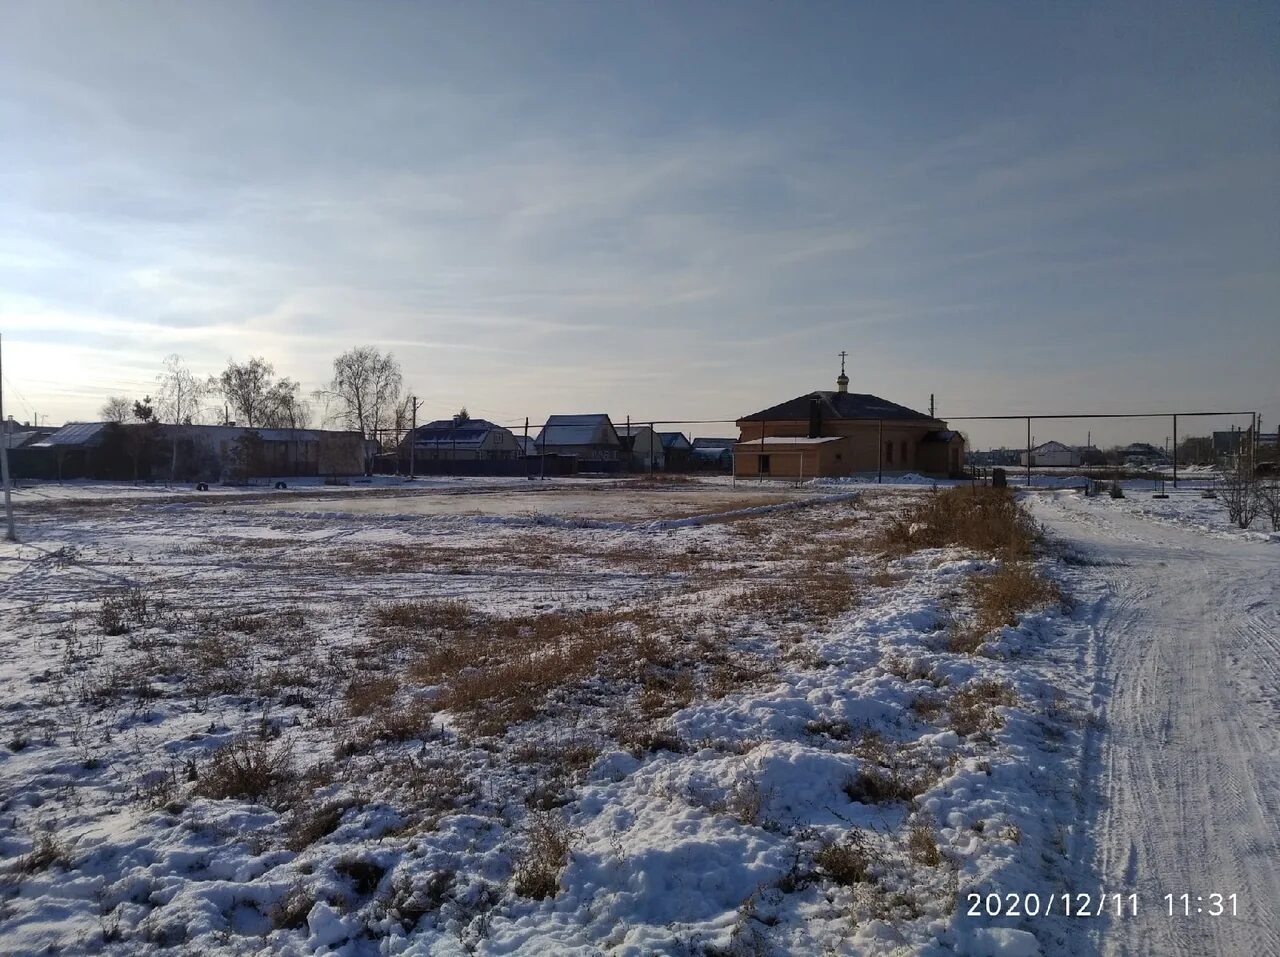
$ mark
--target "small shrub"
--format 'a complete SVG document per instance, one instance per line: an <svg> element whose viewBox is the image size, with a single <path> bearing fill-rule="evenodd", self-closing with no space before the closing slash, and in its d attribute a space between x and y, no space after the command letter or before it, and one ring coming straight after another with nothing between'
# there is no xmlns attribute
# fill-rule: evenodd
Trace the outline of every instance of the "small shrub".
<svg viewBox="0 0 1280 957"><path fill-rule="evenodd" d="M337 829L346 810L352 806L351 802L334 801L323 804L296 809L290 821L284 847L296 852L303 850L332 833Z"/></svg>
<svg viewBox="0 0 1280 957"><path fill-rule="evenodd" d="M637 758L642 758L647 754L663 750L678 754L686 751L686 746L668 720L646 720L631 714L625 714L615 725L612 733L619 745Z"/></svg>
<svg viewBox="0 0 1280 957"><path fill-rule="evenodd" d="M1259 483L1256 490L1256 497L1259 511L1266 517L1272 530L1280 533L1280 479L1272 479Z"/></svg>
<svg viewBox="0 0 1280 957"><path fill-rule="evenodd" d="M909 856L916 862L931 867L935 867L942 863L942 856L938 846L931 819L922 817L909 828L906 844Z"/></svg>
<svg viewBox="0 0 1280 957"><path fill-rule="evenodd" d="M391 676L354 677L346 689L345 696L348 713L354 716L363 716L385 705L395 694L399 687L397 680Z"/></svg>
<svg viewBox="0 0 1280 957"><path fill-rule="evenodd" d="M824 843L814 855L814 864L820 873L835 883L844 886L871 882L871 867L876 861L865 838L860 832L852 831L841 841Z"/></svg>
<svg viewBox="0 0 1280 957"><path fill-rule="evenodd" d="M806 721L805 730L806 734L817 737L825 737L838 741L849 741L853 735L852 728L848 721L842 719L820 718Z"/></svg>
<svg viewBox="0 0 1280 957"><path fill-rule="evenodd" d="M553 897L558 890L560 875L569 860L572 844L577 835L562 818L552 811L535 811L530 813L526 826L526 848L516 862L513 876L514 888L517 894L537 900Z"/></svg>
<svg viewBox="0 0 1280 957"><path fill-rule="evenodd" d="M912 699L911 705L912 711L925 721L930 721L945 710L946 704L944 699L936 695L919 695Z"/></svg>
<svg viewBox="0 0 1280 957"><path fill-rule="evenodd" d="M912 800L927 789L927 783L922 779L910 779L896 769L870 766L862 768L858 773L847 778L842 788L851 801L870 805Z"/></svg>
<svg viewBox="0 0 1280 957"><path fill-rule="evenodd" d="M97 623L108 636L117 636L126 634L138 627L145 627L153 623L158 613L155 603L142 587L131 587L124 590L104 596L96 616Z"/></svg>
<svg viewBox="0 0 1280 957"><path fill-rule="evenodd" d="M53 867L69 868L70 864L70 851L66 844L50 833L44 832L36 836L32 851L18 859L16 870L21 874L27 875L48 870Z"/></svg>
<svg viewBox="0 0 1280 957"><path fill-rule="evenodd" d="M402 874L394 878L391 886L386 893L380 910L390 917L398 921L404 930L412 930L424 915L439 911L445 902L453 893L456 882L456 872L448 869L428 873L423 879Z"/></svg>
<svg viewBox="0 0 1280 957"><path fill-rule="evenodd" d="M425 739L431 736L433 724L434 712L430 703L421 699L414 699L406 705L385 707L373 714L369 729L369 736L375 740L395 742Z"/></svg>
<svg viewBox="0 0 1280 957"><path fill-rule="evenodd" d="M295 883L270 911L269 915L273 928L294 930L305 926L307 916L316 902L313 894L302 883Z"/></svg>
<svg viewBox="0 0 1280 957"><path fill-rule="evenodd" d="M763 826L771 830L776 824L768 818L768 808L773 793L768 789L762 789L757 781L751 778L737 781L727 794L724 803L724 810L733 820L744 826Z"/></svg>
<svg viewBox="0 0 1280 957"><path fill-rule="evenodd" d="M283 740L275 749L263 741L245 738L239 738L213 752L209 765L200 776L194 792L203 797L214 799L242 798L256 801L268 794L274 786L287 780L292 775L292 755L289 742Z"/></svg>
<svg viewBox="0 0 1280 957"><path fill-rule="evenodd" d="M363 858L346 858L337 862L334 866L336 872L349 878L356 894L362 897L372 894L377 888L387 872L386 868L376 862Z"/></svg>
<svg viewBox="0 0 1280 957"><path fill-rule="evenodd" d="M994 679L979 679L970 682L958 689L948 704L953 729L961 736L997 730L1003 726L1003 720L995 708L999 706L1015 707L1019 702L1018 696L1008 684Z"/></svg>

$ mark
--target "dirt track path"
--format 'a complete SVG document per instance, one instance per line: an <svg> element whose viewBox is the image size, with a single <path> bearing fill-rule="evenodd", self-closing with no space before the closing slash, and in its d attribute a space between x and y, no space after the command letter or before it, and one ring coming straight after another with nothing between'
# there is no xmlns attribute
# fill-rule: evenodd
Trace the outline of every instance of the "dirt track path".
<svg viewBox="0 0 1280 957"><path fill-rule="evenodd" d="M1118 510L1092 508L1070 494L1038 499L1034 509L1053 535L1086 555L1113 564L1081 570L1105 578L1108 590L1095 618L1103 725L1087 770L1088 817L1082 847L1092 850L1081 869L1107 891L1139 894L1139 915L1106 921L1090 929L1091 945L1103 955L1280 955L1280 549L1271 543L1248 543L1150 522ZM1208 915L1213 893L1238 896L1238 917ZM1165 894L1175 894L1178 916L1169 917ZM1190 916L1181 916L1183 893L1190 895Z"/></svg>

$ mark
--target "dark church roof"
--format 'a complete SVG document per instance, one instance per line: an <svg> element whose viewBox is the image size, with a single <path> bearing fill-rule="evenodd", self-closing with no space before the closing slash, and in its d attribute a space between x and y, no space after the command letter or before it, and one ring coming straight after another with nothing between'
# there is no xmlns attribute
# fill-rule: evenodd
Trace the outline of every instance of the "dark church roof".
<svg viewBox="0 0 1280 957"><path fill-rule="evenodd" d="M821 419L825 421L841 419L936 421L927 415L870 394L845 393L832 391L819 391L807 394L745 417L739 421L810 421L811 401L817 401Z"/></svg>

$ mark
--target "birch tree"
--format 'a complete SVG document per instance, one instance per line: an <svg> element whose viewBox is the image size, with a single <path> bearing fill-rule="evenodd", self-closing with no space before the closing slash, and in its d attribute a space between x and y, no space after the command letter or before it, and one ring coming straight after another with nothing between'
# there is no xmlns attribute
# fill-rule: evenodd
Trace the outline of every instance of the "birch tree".
<svg viewBox="0 0 1280 957"><path fill-rule="evenodd" d="M391 426L400 402L403 374L392 352L382 353L375 347L361 346L343 353L334 360L332 378L327 389L318 393L326 399L330 418L347 428L357 430L370 437L375 437L378 430Z"/></svg>
<svg viewBox="0 0 1280 957"><path fill-rule="evenodd" d="M171 354L164 360L164 369L157 377L157 418L159 422L175 424L191 424L199 418L202 403L214 384L213 380L196 378L178 354Z"/></svg>

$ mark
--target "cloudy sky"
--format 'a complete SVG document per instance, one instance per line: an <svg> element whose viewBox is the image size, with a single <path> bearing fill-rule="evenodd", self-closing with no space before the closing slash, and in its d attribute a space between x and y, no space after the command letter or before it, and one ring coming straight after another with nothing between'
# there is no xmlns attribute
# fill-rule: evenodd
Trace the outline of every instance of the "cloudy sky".
<svg viewBox="0 0 1280 957"><path fill-rule="evenodd" d="M940 414L1193 408L1259 409L1271 429L1280 419L1280 20L1274 3L578 3L78 3L0 0L0 332L4 334L6 412L58 421L93 418L106 395L148 393L165 354L178 352L200 373L258 354L311 389L321 385L335 353L366 342L394 350L430 416L466 406L501 422L580 410L665 419L731 418L815 388L833 388L840 349L849 350L852 387L921 408L937 392ZM1094 438L1163 438L1166 425L1133 423L1129 431L1094 427ZM1020 430L971 426L976 445L1020 440ZM1086 425L1046 426L1038 437L1083 441Z"/></svg>

